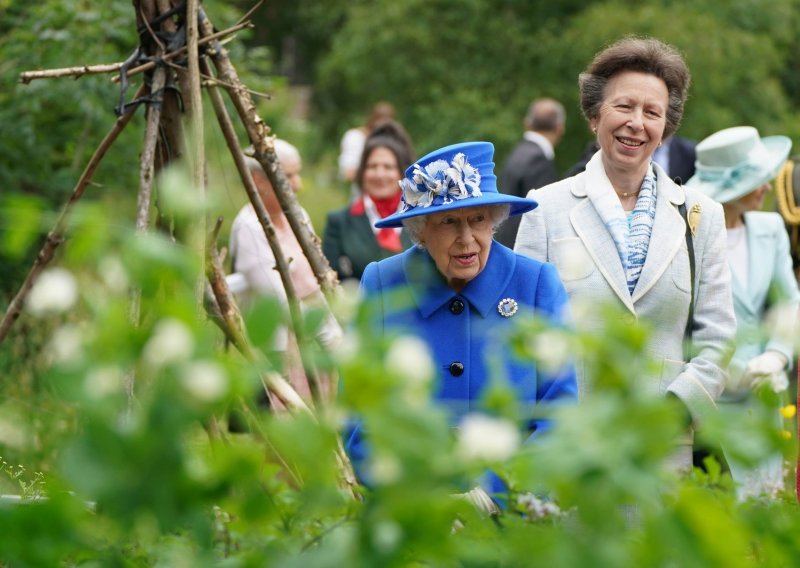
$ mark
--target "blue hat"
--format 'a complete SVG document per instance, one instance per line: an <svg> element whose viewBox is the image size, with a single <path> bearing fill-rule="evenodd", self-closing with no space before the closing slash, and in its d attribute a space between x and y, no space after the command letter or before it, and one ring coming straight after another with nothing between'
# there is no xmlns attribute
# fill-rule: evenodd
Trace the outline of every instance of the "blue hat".
<svg viewBox="0 0 800 568"><path fill-rule="evenodd" d="M696 147L697 158L695 175L687 181L686 185L699 190L720 203L728 203L750 193L776 177L787 158L791 148L791 140L785 136L774 136L760 137L756 128L748 126L739 126L720 130L698 143Z"/></svg>
<svg viewBox="0 0 800 568"><path fill-rule="evenodd" d="M404 179L399 182L402 192L403 210L374 223L376 228L401 227L403 219L455 209L500 204L511 204L510 215L519 215L539 206L535 200L498 193L493 160L494 146L488 142L467 142L451 145L431 152L406 169Z"/></svg>

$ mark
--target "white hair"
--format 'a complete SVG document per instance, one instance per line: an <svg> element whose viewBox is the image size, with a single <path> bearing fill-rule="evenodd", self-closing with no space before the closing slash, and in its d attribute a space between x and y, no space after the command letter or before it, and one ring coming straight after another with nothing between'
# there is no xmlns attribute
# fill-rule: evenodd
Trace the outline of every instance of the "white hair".
<svg viewBox="0 0 800 568"><path fill-rule="evenodd" d="M286 140L276 138L274 141L274 150L280 162L287 162L293 159L301 165L301 159L300 154L297 148ZM250 146L244 150L245 158L245 163L251 173L265 173L260 163L253 157L254 153L254 147Z"/></svg>
<svg viewBox="0 0 800 568"><path fill-rule="evenodd" d="M420 241L422 233L426 224L428 215L418 215L420 216L410 217L402 220L403 226L412 242L420 248L424 248ZM509 217L511 205L507 203L503 203L485 206L488 210L490 219L492 223L492 231L495 232L501 223Z"/></svg>

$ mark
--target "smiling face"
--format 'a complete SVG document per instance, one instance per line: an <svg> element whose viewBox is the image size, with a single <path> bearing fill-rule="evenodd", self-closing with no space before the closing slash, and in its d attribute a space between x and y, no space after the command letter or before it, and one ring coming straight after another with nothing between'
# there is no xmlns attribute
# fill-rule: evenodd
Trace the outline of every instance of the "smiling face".
<svg viewBox="0 0 800 568"><path fill-rule="evenodd" d="M398 183L401 178L401 174L395 154L387 148L379 146L372 150L365 164L362 182L362 190L372 198L383 199L391 197L399 191Z"/></svg>
<svg viewBox="0 0 800 568"><path fill-rule="evenodd" d="M430 253L438 270L444 277L451 288L458 292L484 269L490 252L493 234L493 224L488 207L470 207L427 215L425 224L420 236L420 241Z"/></svg>
<svg viewBox="0 0 800 568"><path fill-rule="evenodd" d="M596 118L591 119L590 124L596 131L598 143L603 151L604 165L608 173L633 174L644 177L653 153L663 138L669 99L668 88L662 79L650 74L631 71L622 71L612 76L607 82L604 99Z"/></svg>

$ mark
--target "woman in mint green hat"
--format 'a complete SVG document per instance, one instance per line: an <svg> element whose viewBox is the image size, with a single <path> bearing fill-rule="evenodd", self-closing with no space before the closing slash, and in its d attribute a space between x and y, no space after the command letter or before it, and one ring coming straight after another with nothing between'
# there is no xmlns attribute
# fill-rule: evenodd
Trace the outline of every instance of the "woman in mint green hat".
<svg viewBox="0 0 800 568"><path fill-rule="evenodd" d="M719 402L724 411L745 413L755 403L752 390L764 384L776 392L783 392L788 386L786 371L793 356L793 348L787 337L770 334L764 327L765 316L770 309L785 320L777 327L784 330L796 323L800 292L793 273L788 238L781 216L777 213L760 211L772 180L778 175L790 151L791 141L785 136L760 137L757 129L747 126L737 126L716 132L699 143L697 149L696 173L686 185L699 190L723 205L727 235L727 259L731 271L734 308L737 321L737 345L730 367L729 380ZM774 494L783 488L783 464L780 454L772 454L752 468L744 467L734 459L729 460L732 473L740 498ZM779 420L777 408L774 419Z"/></svg>

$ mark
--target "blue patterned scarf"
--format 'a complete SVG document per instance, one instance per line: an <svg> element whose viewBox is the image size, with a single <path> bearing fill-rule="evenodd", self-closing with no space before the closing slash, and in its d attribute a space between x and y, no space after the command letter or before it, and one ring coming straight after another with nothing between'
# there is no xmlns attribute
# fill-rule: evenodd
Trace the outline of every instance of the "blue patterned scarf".
<svg viewBox="0 0 800 568"><path fill-rule="evenodd" d="M644 180L635 206L630 219L630 226L628 236L626 275L628 288L632 296L646 259L655 216L656 202L656 187L655 178L651 168Z"/></svg>
<svg viewBox="0 0 800 568"><path fill-rule="evenodd" d="M629 293L632 295L642 270L646 258L655 215L656 195L655 175L651 164L643 182L636 204L629 221L622 207L618 196L604 173L598 153L586 167L595 171L595 182L591 187L587 186L587 193L614 241L622 266L625 272ZM602 177L598 176L598 166L603 172ZM593 164L596 158L598 164Z"/></svg>

